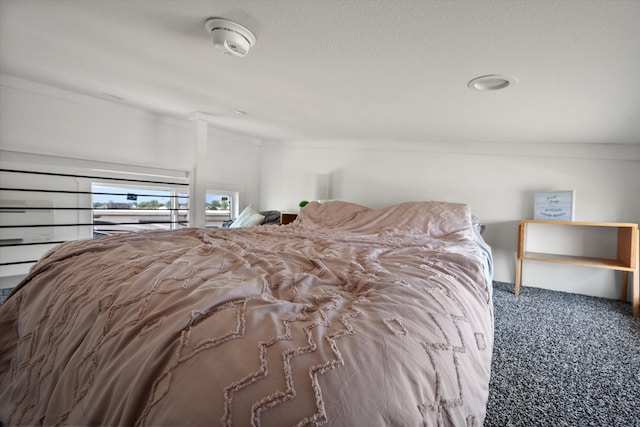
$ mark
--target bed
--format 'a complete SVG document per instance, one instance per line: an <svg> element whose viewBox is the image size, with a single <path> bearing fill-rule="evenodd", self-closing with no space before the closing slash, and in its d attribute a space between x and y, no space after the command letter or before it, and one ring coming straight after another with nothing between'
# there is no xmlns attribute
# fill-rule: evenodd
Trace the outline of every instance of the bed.
<svg viewBox="0 0 640 427"><path fill-rule="evenodd" d="M490 250L477 232L468 205L442 202L410 202L379 209L336 201L306 205L293 223L283 226L155 231L63 243L43 256L0 308L0 422L8 425L229 426L393 426L442 425L481 426L485 417L493 342Z"/></svg>

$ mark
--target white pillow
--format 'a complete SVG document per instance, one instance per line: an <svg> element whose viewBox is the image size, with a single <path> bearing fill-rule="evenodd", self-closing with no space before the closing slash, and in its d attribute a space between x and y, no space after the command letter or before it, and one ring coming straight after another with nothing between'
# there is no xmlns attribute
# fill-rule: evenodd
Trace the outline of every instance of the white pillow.
<svg viewBox="0 0 640 427"><path fill-rule="evenodd" d="M251 204L244 209L241 213L233 222L228 228L240 228L253 226L262 224L266 216L260 214Z"/></svg>
<svg viewBox="0 0 640 427"><path fill-rule="evenodd" d="M238 220L238 219L242 220L256 213L258 213L256 209L250 204L240 213L240 215L235 219Z"/></svg>
<svg viewBox="0 0 640 427"><path fill-rule="evenodd" d="M255 226L262 224L264 222L265 216L259 214L253 214L244 218L241 220L237 220L233 222L229 228L241 228Z"/></svg>

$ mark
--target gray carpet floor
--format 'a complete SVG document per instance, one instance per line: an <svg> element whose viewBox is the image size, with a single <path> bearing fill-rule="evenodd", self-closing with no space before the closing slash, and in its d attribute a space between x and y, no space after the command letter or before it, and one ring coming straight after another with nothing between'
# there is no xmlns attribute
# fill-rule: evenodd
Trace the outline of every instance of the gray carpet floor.
<svg viewBox="0 0 640 427"><path fill-rule="evenodd" d="M0 288L0 304L2 304L3 303L5 298L8 296L12 289L10 288Z"/></svg>
<svg viewBox="0 0 640 427"><path fill-rule="evenodd" d="M514 294L514 284L494 283L495 339L487 417L483 426L609 426L640 427L640 319L632 318L631 305L618 301L533 288L523 288L518 299Z"/></svg>

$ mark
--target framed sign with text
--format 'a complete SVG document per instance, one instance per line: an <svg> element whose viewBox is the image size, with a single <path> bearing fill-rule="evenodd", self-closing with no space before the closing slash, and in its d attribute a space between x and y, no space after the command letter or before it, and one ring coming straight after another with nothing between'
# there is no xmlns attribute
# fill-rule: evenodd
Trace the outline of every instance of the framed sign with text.
<svg viewBox="0 0 640 427"><path fill-rule="evenodd" d="M575 194L573 190L568 191L543 191L535 193L534 214L534 219L539 220L568 221L574 221L575 215Z"/></svg>

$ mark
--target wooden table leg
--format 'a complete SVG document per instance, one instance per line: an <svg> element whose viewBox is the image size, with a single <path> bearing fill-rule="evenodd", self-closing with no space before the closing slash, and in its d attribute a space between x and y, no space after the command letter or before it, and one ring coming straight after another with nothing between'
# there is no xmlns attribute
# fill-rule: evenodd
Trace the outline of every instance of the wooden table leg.
<svg viewBox="0 0 640 427"><path fill-rule="evenodd" d="M522 278L522 265L523 261L522 259L518 259L516 266L516 277L515 282L516 280L515 287L515 297L519 296L519 294Z"/></svg>
<svg viewBox="0 0 640 427"><path fill-rule="evenodd" d="M628 279L629 272L627 271L622 271L622 282L621 301L626 303L627 299Z"/></svg>
<svg viewBox="0 0 640 427"><path fill-rule="evenodd" d="M518 236L517 259L516 267L515 292L515 297L519 296L520 288L522 280L522 265L524 256L525 238L525 224L523 220L518 228Z"/></svg>
<svg viewBox="0 0 640 427"><path fill-rule="evenodd" d="M636 269L633 273L633 316L636 318L640 317L640 270Z"/></svg>

